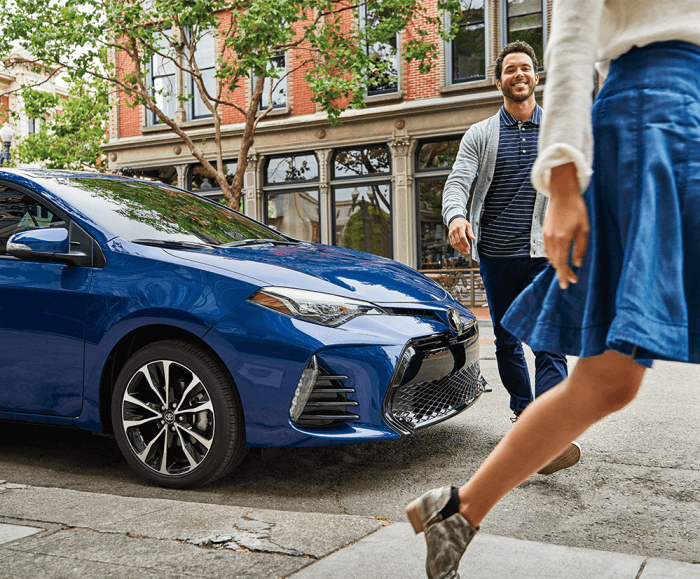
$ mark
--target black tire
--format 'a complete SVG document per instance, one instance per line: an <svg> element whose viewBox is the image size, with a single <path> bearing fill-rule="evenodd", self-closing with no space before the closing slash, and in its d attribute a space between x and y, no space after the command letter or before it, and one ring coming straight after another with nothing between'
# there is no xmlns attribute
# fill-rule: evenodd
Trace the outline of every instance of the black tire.
<svg viewBox="0 0 700 579"><path fill-rule="evenodd" d="M242 408L236 387L218 362L206 350L191 342L179 340L168 340L150 344L132 355L120 371L112 397L111 411L115 437L122 453L131 466L141 475L160 487L183 488L205 485L227 474L241 463L247 452Z"/></svg>

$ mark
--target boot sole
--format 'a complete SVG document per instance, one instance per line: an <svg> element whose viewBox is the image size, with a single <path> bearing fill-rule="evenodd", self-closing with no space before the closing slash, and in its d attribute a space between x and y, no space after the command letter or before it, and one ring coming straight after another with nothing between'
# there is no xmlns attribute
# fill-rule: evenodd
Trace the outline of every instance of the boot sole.
<svg viewBox="0 0 700 579"><path fill-rule="evenodd" d="M423 524L420 516L419 503L420 499L416 499L409 504L406 508L406 513L409 520L414 530L415 534L418 534L424 531Z"/></svg>
<svg viewBox="0 0 700 579"><path fill-rule="evenodd" d="M579 461L581 453L580 446L573 441L565 451L544 467L538 471L538 474L549 475L574 465Z"/></svg>

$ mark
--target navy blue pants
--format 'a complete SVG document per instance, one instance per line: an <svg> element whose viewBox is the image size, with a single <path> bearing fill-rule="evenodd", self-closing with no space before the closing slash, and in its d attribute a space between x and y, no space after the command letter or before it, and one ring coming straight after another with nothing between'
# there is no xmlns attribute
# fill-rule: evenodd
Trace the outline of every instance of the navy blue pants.
<svg viewBox="0 0 700 579"><path fill-rule="evenodd" d="M533 399L530 380L522 344L518 339L501 326L501 321L512 302L534 279L547 265L546 258L489 258L480 256L480 272L486 293L495 335L496 357L500 376L504 386L511 396L510 408L518 415ZM535 398L561 382L567 377L567 361L564 355L542 351L535 351Z"/></svg>

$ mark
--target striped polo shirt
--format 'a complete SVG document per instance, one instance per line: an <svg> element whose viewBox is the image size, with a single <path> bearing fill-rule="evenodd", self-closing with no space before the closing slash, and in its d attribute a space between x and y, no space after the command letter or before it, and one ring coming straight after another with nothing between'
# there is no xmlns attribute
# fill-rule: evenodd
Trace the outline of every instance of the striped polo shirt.
<svg viewBox="0 0 700 579"><path fill-rule="evenodd" d="M494 258L529 257L530 252L532 220L536 196L536 192L530 178L532 166L537 156L537 144L542 110L537 104L532 115L526 122L517 121L503 106L500 111L500 124L499 143L493 179L484 202L484 208L481 220L481 231L478 250L481 255Z"/></svg>

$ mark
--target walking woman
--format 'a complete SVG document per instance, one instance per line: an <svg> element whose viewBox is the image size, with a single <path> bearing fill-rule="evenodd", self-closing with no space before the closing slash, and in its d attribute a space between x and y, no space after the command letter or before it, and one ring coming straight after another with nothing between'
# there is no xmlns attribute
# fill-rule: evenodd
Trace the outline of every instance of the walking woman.
<svg viewBox="0 0 700 579"><path fill-rule="evenodd" d="M460 559L485 516L502 497L554 458L591 425L633 401L645 372L655 359L700 363L700 0L554 0L551 36L545 59L547 74L538 157L531 174L536 189L551 198L544 226L544 244L550 265L515 301L502 321L504 327L535 350L550 350L581 357L568 378L529 405L518 421L464 486L433 489L408 505L407 513L416 533L425 532L427 551L426 571L430 579L457 579ZM594 61L606 79L591 111Z"/></svg>

